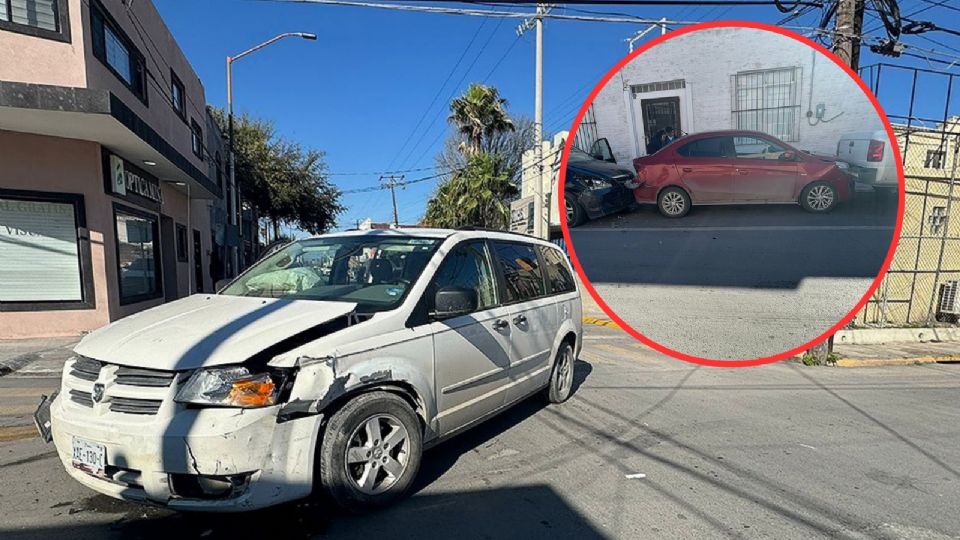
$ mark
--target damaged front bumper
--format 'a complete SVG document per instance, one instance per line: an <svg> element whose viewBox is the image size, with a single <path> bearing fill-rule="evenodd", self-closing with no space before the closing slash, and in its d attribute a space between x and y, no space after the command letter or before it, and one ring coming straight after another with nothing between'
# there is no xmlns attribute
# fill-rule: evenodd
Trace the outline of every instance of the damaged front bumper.
<svg viewBox="0 0 960 540"><path fill-rule="evenodd" d="M277 420L278 406L250 409L222 408L194 408L172 403L153 416L114 413L102 404L86 407L75 403L62 394L49 406L52 438L64 467L73 478L95 491L117 498L183 510L202 511L242 511L265 507L310 496L313 486L313 459L319 428L319 417L313 416L281 422ZM77 444L102 450L104 467L95 471L74 464Z"/></svg>

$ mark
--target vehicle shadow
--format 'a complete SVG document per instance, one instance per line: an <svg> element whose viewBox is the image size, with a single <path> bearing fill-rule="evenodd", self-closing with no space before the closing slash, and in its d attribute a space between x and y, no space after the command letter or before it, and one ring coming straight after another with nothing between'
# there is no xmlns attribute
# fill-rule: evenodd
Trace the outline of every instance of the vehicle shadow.
<svg viewBox="0 0 960 540"><path fill-rule="evenodd" d="M772 205L705 206L693 208L688 216L680 219L663 218L651 205L644 205L634 212L602 219L571 231L571 246L591 283L613 283L773 289L797 289L806 278L875 278L890 248L897 216L897 199L877 193L867 193L828 214L810 214L794 206Z"/></svg>
<svg viewBox="0 0 960 540"><path fill-rule="evenodd" d="M438 536L500 537L525 536L568 538L605 538L593 526L549 486L539 485L481 490L469 490L422 494L418 493L433 483L454 466L460 457L500 435L549 406L540 396L531 396L488 421L428 451L410 496L396 504L381 511L360 516L342 511L327 499L319 497L246 513L216 514L179 512L113 499L104 495L95 495L73 503L70 513L110 515L112 522L62 527L10 530L0 529L0 539L19 540L59 537L105 540L115 538L168 539L172 533L185 538L235 539L239 537L276 536L287 538L310 538L322 536L357 537L361 532L390 537L421 537L427 530ZM574 370L574 394L594 370L588 362L577 360Z"/></svg>

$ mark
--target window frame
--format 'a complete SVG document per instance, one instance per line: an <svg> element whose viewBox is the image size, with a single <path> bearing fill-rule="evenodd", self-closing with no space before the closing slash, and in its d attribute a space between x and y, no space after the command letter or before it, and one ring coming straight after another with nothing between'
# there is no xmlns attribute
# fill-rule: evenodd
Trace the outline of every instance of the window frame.
<svg viewBox="0 0 960 540"><path fill-rule="evenodd" d="M154 214L114 202L112 206L112 215L114 240L116 280L119 305L124 306L164 297L164 287L162 269L160 240L159 235L159 216ZM124 214L128 216L152 221L153 227L154 270L157 284L156 292L129 296L124 296L121 276L120 261L120 245L117 220L118 214Z"/></svg>
<svg viewBox="0 0 960 540"><path fill-rule="evenodd" d="M198 122L192 117L190 121L191 141L191 147L192 153L202 161L204 160L204 150L203 133L202 128Z"/></svg>
<svg viewBox="0 0 960 540"><path fill-rule="evenodd" d="M67 43L71 42L70 22L69 13L69 0L54 0L53 4L58 28L54 31L14 22L12 20L12 6L10 0L0 0L6 4L9 20L0 19L0 30L4 30L39 38Z"/></svg>
<svg viewBox="0 0 960 540"><path fill-rule="evenodd" d="M95 286L94 288L90 237L87 228L85 212L85 200L83 194L6 189L0 188L0 199L18 200L38 202L47 202L73 205L78 247L78 270L80 274L81 292L81 300L77 301L44 300L28 301L0 301L0 312L46 311L51 310L85 310L96 309Z"/></svg>
<svg viewBox="0 0 960 540"><path fill-rule="evenodd" d="M182 81L177 75L171 67L170 71L171 99L171 106L177 116L186 122L186 101L185 88ZM175 90L179 90L180 96L179 100L177 100Z"/></svg>
<svg viewBox="0 0 960 540"><path fill-rule="evenodd" d="M793 119L787 136L774 135L786 142L796 142L800 140L801 95L803 79L803 69L799 66L782 66L762 69L740 71L731 75L731 113L733 128L739 130L768 131L760 128L762 122L764 129L767 125L766 120L767 114L771 112L779 115L784 111L791 110ZM738 91L745 87L747 79L752 76L760 76L760 85L755 87L748 87L744 89L756 91L759 97L753 104L741 103L738 97ZM765 92L769 87L789 86L789 97L779 104L767 104ZM790 80L785 82L780 81L768 84L763 81L764 75L769 74L773 75L778 73L789 73ZM757 127L748 127L740 125L744 113L756 113Z"/></svg>
<svg viewBox="0 0 960 540"><path fill-rule="evenodd" d="M431 277L425 289L422 298L423 309L427 316L428 322L440 322L462 316L475 314L498 308L503 306L504 292L501 288L501 282L493 249L487 239L481 238L469 238L457 242L447 251L437 266L437 269ZM437 318L431 315L434 311L437 280L444 265L449 261L449 257L457 250L465 245L474 244L482 244L492 273L494 284L495 301L492 305L481 308L479 307L471 312L443 318Z"/></svg>
<svg viewBox="0 0 960 540"><path fill-rule="evenodd" d="M90 0L90 24L91 38L93 54L107 70L113 74L125 87L145 105L149 107L148 90L149 71L144 56L112 16L98 0ZM131 73L137 83L129 82L110 64L106 56L106 44L105 35L107 28L113 33L127 50L130 61Z"/></svg>
<svg viewBox="0 0 960 540"><path fill-rule="evenodd" d="M549 297L551 294L548 289L548 284L543 272L543 260L538 248L539 244L517 240L509 239L486 239L489 245L490 253L494 257L496 266L495 270L499 285L500 306L510 306ZM511 301L507 301L507 283L501 262L500 256L495 247L496 243L520 245L531 248L537 257L538 268L543 285L543 293L537 296L528 298L523 298Z"/></svg>
<svg viewBox="0 0 960 540"><path fill-rule="evenodd" d="M945 150L937 149L927 149L924 165L924 168L928 169L941 170L945 168L944 165L946 154Z"/></svg>

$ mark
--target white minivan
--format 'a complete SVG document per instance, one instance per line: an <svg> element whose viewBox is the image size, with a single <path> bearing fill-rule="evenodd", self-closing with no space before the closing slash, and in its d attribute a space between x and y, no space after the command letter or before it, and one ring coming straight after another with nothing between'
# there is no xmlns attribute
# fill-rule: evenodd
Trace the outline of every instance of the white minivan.
<svg viewBox="0 0 960 540"><path fill-rule="evenodd" d="M85 336L64 368L60 392L38 409L40 432L53 442L68 473L82 484L113 497L189 510L232 511L258 508L308 496L321 487L345 508L359 510L384 505L401 496L416 478L423 449L472 426L537 392L553 403L564 402L574 389L574 363L582 343L580 294L565 254L551 243L526 236L482 230L405 229L348 232L295 241L264 258L216 294L198 294L127 317Z"/></svg>

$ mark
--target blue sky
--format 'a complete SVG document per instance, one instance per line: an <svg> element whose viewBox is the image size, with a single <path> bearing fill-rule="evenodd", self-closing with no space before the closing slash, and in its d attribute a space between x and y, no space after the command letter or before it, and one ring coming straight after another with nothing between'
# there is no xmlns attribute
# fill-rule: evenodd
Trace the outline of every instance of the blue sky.
<svg viewBox="0 0 960 540"><path fill-rule="evenodd" d="M516 20L400 12L348 7L247 0L213 0L207 1L153 0L204 84L208 103L225 107L225 58L286 30L317 33L318 41L287 39L234 64L234 110L273 120L282 135L325 152L332 181L343 191L378 184L377 174L341 174L431 168L449 129L446 119L450 95L458 95L472 81L495 85L508 101L511 114L534 116L534 33L516 38ZM544 126L548 133L568 128L582 101L599 78L629 51L624 40L644 25L547 21L544 44ZM643 17L698 21L741 19L773 23L784 17L773 6L701 7L576 6L565 9L627 13ZM367 216L384 223L393 219L389 190L343 195L346 211L340 218L340 227L348 227ZM418 221L436 181L424 181L397 191L401 222ZM960 12L932 5L925 0L901 0L901 13L932 21L943 27L960 28ZM909 81L885 71L879 98L889 114L904 114ZM960 56L960 38L942 33L933 33L907 37L906 42ZM942 115L946 79L928 77L926 89L940 100L924 100L926 111L914 111L934 118ZM926 60L904 57L897 59L878 57L864 48L862 66L880 61L931 68ZM820 11L816 10L790 24L815 26ZM434 175L433 169L406 173L407 180ZM951 113L960 113L955 105L960 96L960 85L955 90ZM869 15L865 27L869 32L880 25ZM960 68L933 64L935 68L960 73ZM495 9L521 11L532 7L501 7Z"/></svg>

